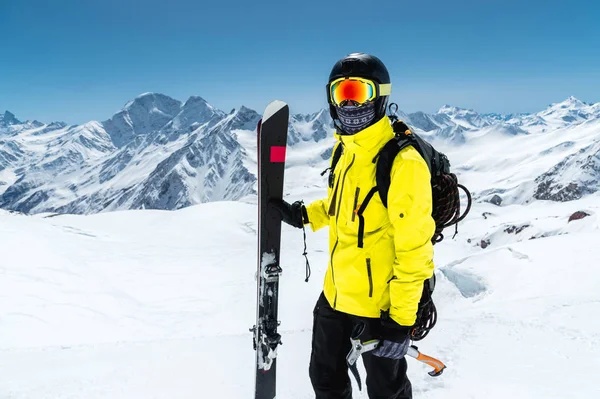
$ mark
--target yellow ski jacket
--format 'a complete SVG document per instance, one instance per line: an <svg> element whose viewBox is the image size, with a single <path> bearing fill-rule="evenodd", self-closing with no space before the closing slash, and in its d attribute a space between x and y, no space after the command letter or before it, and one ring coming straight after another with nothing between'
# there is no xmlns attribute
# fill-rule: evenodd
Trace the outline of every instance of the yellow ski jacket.
<svg viewBox="0 0 600 399"><path fill-rule="evenodd" d="M338 145L343 145L343 153L334 170L333 186L329 188L327 198L316 201L307 206L307 216L313 232L329 225L329 262L324 284L324 293L331 306L336 310L358 316L378 318L382 310L389 311L391 318L401 325L412 326L416 319L416 313L425 280L432 276L434 268L432 238L435 228L435 223L432 217L432 196L430 182L430 172L425 161L411 145L398 153L392 166L387 208L383 206L378 193L374 189L376 185L374 160L379 151L394 135L389 118L384 117L379 121L354 135L348 136L336 134Z"/></svg>

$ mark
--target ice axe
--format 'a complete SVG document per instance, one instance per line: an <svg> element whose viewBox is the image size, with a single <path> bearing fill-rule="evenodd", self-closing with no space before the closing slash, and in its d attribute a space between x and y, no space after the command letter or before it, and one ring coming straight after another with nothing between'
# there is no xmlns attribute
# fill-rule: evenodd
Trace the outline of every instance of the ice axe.
<svg viewBox="0 0 600 399"><path fill-rule="evenodd" d="M360 336L364 330L364 325L360 324L355 328L351 338L351 344L352 346L346 358L347 364L349 368L356 380L360 391L362 389L362 385L359 373L357 367L357 360L362 354L376 349L380 341L376 339L369 340L364 342L361 341Z"/></svg>
<svg viewBox="0 0 600 399"><path fill-rule="evenodd" d="M359 390L362 390L362 385L356 362L362 354L374 350L379 346L380 340L377 339L363 340L361 338L365 331L365 324L358 324L354 329L350 340L352 346L346 358L347 364L358 384ZM428 373L430 376L435 377L441 375L446 367L442 361L421 353L415 345L412 345L408 348L407 355L434 368Z"/></svg>
<svg viewBox="0 0 600 399"><path fill-rule="evenodd" d="M431 376L434 377L441 375L446 367L444 363L439 360L429 356L421 353L415 345L411 345L408 349L407 355L411 357L432 367L433 367L433 370L427 373Z"/></svg>

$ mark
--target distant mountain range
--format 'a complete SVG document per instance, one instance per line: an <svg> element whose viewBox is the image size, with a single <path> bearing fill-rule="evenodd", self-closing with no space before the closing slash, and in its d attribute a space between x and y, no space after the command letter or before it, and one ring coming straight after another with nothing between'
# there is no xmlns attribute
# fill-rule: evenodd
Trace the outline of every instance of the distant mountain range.
<svg viewBox="0 0 600 399"><path fill-rule="evenodd" d="M91 121L82 125L70 125L60 122L21 121L8 111L0 115L0 208L27 213L89 213L125 209L176 209L202 202L240 199L256 192L256 143L255 130L260 114L245 107L226 113L213 107L200 97L191 97L184 103L162 94L146 92L125 105L123 109L104 122ZM587 104L571 97L538 113L513 115L480 114L475 111L446 105L433 115L421 112L397 114L423 135L450 154L457 172L472 180L476 198L485 202L497 197L506 203L539 200L570 200L597 191L600 185L600 104ZM291 115L287 141L296 158L290 159L290 166L306 168L305 174L314 173L309 167L325 168L333 142L333 128L327 109L310 114ZM530 154L500 165L498 157L505 154L508 161L517 151ZM520 176L510 185L511 178L494 179L495 172L500 175ZM492 161L488 166L482 152L489 151ZM487 173L488 181L482 179L477 171ZM323 184L317 177L314 184Z"/></svg>

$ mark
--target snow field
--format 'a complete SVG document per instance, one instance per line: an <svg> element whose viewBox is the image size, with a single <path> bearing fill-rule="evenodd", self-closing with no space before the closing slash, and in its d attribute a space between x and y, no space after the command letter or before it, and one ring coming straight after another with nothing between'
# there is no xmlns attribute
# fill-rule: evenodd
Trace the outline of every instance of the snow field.
<svg viewBox="0 0 600 399"><path fill-rule="evenodd" d="M193 398L202 397L245 398L252 396L254 356L249 329L255 321L256 209L252 201L208 203L178 211L127 211L85 216L26 216L0 212L0 326L0 398ZM600 294L596 288L600 275L595 261L600 258L597 196L579 201L561 204L540 202L533 206L496 207L489 204L475 204L471 216L460 228L458 237L435 246L438 283L434 296L439 312L439 324L419 346L423 352L444 361L449 368L438 379L427 376L428 368L409 358L409 372L417 398L571 398L593 397L598 392L592 373L600 367L600 321L594 316L600 312ZM284 344L279 350L278 375L278 398L313 398L308 375L313 307L321 287L328 256L326 230L306 233L313 278L305 284L302 231L284 226L283 235L280 316ZM568 215L582 207L592 216L567 224ZM531 224L519 234L503 232L506 225ZM552 231L558 234L530 240L528 231ZM493 230L486 250L475 244ZM367 398L355 387L355 398ZM482 212L495 214L483 219Z"/></svg>

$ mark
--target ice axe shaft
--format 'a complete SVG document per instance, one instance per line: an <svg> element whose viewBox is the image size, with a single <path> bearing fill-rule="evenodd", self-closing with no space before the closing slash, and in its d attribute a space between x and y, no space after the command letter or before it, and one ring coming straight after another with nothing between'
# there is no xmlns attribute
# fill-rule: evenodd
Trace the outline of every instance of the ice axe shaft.
<svg viewBox="0 0 600 399"><path fill-rule="evenodd" d="M379 340L373 340L363 343L356 339L352 339L353 346L347 357L347 363L349 368L356 380L360 391L362 389L362 385L356 362L361 355L367 352L374 350L379 344ZM420 352L416 346L412 345L407 349L407 356L411 357L419 361L428 365L434 369L427 373L432 377L436 377L442 374L446 367L444 363L439 360L424 354Z"/></svg>
<svg viewBox="0 0 600 399"><path fill-rule="evenodd" d="M360 356L364 353L374 350L379 344L379 340L373 340L362 343L359 339L351 339L352 347L346 358L347 363L349 368L356 380L360 391L362 387L360 376L358 371L356 362Z"/></svg>
<svg viewBox="0 0 600 399"><path fill-rule="evenodd" d="M366 325L362 323L355 326L351 335L351 349L346 358L347 364L349 369L356 380L360 391L362 389L362 385L359 373L357 367L357 361L363 354L375 350L379 345L381 340L375 339L365 339L369 334L365 333ZM444 363L432 357L422 354L415 345L408 346L407 355L434 368L428 373L430 376L435 377L441 375L446 367Z"/></svg>
<svg viewBox="0 0 600 399"><path fill-rule="evenodd" d="M412 345L408 349L407 355L413 358L430 366L434 369L428 373L430 376L435 377L441 375L446 367L443 362L439 360L421 353L416 346Z"/></svg>

